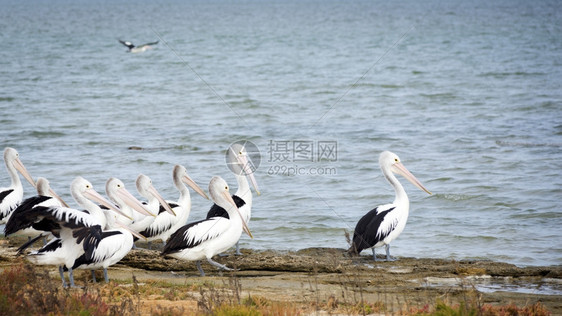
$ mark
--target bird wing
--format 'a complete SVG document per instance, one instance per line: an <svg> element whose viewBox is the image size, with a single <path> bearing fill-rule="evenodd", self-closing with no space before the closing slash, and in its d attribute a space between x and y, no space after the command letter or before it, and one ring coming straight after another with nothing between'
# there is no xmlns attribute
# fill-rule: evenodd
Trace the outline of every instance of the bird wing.
<svg viewBox="0 0 562 316"><path fill-rule="evenodd" d="M178 252L184 249L193 248L206 241L215 238L225 232L230 226L230 221L223 217L212 217L214 218L197 221L183 226L171 235L162 252L162 254L166 254Z"/></svg>
<svg viewBox="0 0 562 316"><path fill-rule="evenodd" d="M130 49L134 48L136 46L131 43L132 42L127 41L118 40L119 42Z"/></svg>
<svg viewBox="0 0 562 316"><path fill-rule="evenodd" d="M15 190L11 189L7 189L5 190L0 192L0 204L2 207L0 213L0 219L2 219L10 214L14 208L16 208L19 202L15 195L9 195Z"/></svg>
<svg viewBox="0 0 562 316"><path fill-rule="evenodd" d="M73 267L73 269L77 268L82 265L87 265L102 262L109 258L122 249L123 244L119 239L123 234L123 232L119 230L113 230L103 231L100 225L94 225L96 226L86 227L78 229L73 232L73 237L77 238L77 243L83 242L84 254L75 260Z"/></svg>
<svg viewBox="0 0 562 316"><path fill-rule="evenodd" d="M177 223L176 216L168 213L164 207L160 205L159 213L157 217L156 217L151 225L143 231L138 233L148 238L156 236L160 234L169 230L173 226ZM175 208L179 206L179 205L173 203L169 203L171 208Z"/></svg>
<svg viewBox="0 0 562 316"><path fill-rule="evenodd" d="M157 42L152 42L140 45L137 47L141 47L155 45L159 43L159 41L155 41Z"/></svg>
<svg viewBox="0 0 562 316"><path fill-rule="evenodd" d="M364 249L372 247L385 238L392 230L396 225L396 221L386 217L396 207L392 205L381 205L370 211L359 220L355 228L352 246L358 254Z"/></svg>
<svg viewBox="0 0 562 316"><path fill-rule="evenodd" d="M5 229L5 234L8 235L17 232L18 230L32 226L37 229L38 228L43 229L57 235L61 229L66 228L73 229L95 225L97 224L93 218L87 214L78 210L64 207L57 207L35 206L19 213L17 217L7 223ZM41 227L34 227L38 223L42 223Z"/></svg>

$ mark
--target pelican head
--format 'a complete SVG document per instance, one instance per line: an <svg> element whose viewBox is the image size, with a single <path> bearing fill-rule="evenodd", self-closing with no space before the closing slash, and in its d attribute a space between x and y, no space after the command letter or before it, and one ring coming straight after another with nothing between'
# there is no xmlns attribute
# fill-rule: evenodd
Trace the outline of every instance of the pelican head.
<svg viewBox="0 0 562 316"><path fill-rule="evenodd" d="M112 203L102 196L94 189L92 184L87 180L82 177L78 176L73 181L71 184L71 191L73 196L79 204L82 197L92 201L104 206L118 214L132 220L132 218L124 213L117 207ZM38 182L39 185L39 179Z"/></svg>
<svg viewBox="0 0 562 316"><path fill-rule="evenodd" d="M213 201L219 206L223 208L228 212L230 217L235 216L234 212L237 213L241 220L243 227L243 229L252 239L253 237L243 217L230 194L229 187L225 180L218 176L214 176L211 180L209 186L209 192Z"/></svg>
<svg viewBox="0 0 562 316"><path fill-rule="evenodd" d="M186 184L193 189L193 190L206 199L209 199L207 195L187 173L187 171L185 167L181 165L175 165L173 171L173 176L174 182L182 182Z"/></svg>
<svg viewBox="0 0 562 316"><path fill-rule="evenodd" d="M254 176L254 165L246 150L245 146L239 143L234 143L229 147L228 154L228 163L233 171L238 175L243 176L247 176L252 184L258 196L260 193L256 180Z"/></svg>
<svg viewBox="0 0 562 316"><path fill-rule="evenodd" d="M151 179L147 176L141 173L137 178L136 182L136 186L139 193L146 198L149 199L152 197L156 198L158 201L164 208L169 213L175 216L177 216L173 210L169 205L159 193L153 185Z"/></svg>
<svg viewBox="0 0 562 316"><path fill-rule="evenodd" d="M9 169L14 168L21 173L24 178L34 187L37 187L35 182L21 161L19 157L19 153L15 149L10 147L6 147L4 151L4 160L6 165Z"/></svg>
<svg viewBox="0 0 562 316"><path fill-rule="evenodd" d="M384 174L386 175L386 171L389 170L396 174L401 175L417 187L422 190L431 195L432 193L424 187L418 179L411 173L408 170L401 162L399 157L395 154L389 151L385 151L380 154L379 161L380 166Z"/></svg>
<svg viewBox="0 0 562 316"><path fill-rule="evenodd" d="M55 191L50 187L50 183L47 179L43 177L38 177L36 183L36 188L39 195L44 196L50 196L58 200L61 204L62 205L66 207L69 207Z"/></svg>
<svg viewBox="0 0 562 316"><path fill-rule="evenodd" d="M110 178L106 183L106 192L108 196L120 206L128 205L136 211L147 216L156 216L144 207L141 202L136 199L125 187L123 182L116 178Z"/></svg>

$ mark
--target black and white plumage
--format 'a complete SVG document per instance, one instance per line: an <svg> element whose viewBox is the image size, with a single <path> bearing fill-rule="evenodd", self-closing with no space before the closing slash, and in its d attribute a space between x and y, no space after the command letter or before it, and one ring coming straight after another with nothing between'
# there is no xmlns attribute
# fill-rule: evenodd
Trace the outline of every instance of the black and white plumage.
<svg viewBox="0 0 562 316"><path fill-rule="evenodd" d="M388 151L383 151L379 158L379 163L383 174L387 180L394 188L396 196L393 203L378 206L362 217L358 222L355 228L351 247L348 252L357 256L364 249L372 248L373 254L373 258L376 262L375 248L385 246L387 260L392 262L393 258L390 255L390 242L397 238L401 233L405 227L409 213L409 199L404 189L393 173L400 174L417 187L431 195L431 193L420 182L420 181L405 168L397 155Z"/></svg>
<svg viewBox="0 0 562 316"><path fill-rule="evenodd" d="M132 43L130 41L126 41L118 40L118 41L129 49L128 51L132 53L137 53L144 52L149 49L151 49L153 45L155 45L159 43L159 41L148 43L136 46Z"/></svg>
<svg viewBox="0 0 562 316"><path fill-rule="evenodd" d="M214 266L226 270L230 270L229 268L212 260L213 256L226 250L233 246L239 239L243 231L252 236L244 220L230 194L228 184L221 178L216 176L211 179L209 186L209 192L212 199L217 205L225 209L229 213L229 218L221 217L215 217L191 223L182 227L172 234L161 254L166 255L182 260L196 261L198 270L203 277L205 272L201 269L200 260L205 259Z"/></svg>
<svg viewBox="0 0 562 316"><path fill-rule="evenodd" d="M103 269L104 278L106 283L109 282L107 268L117 263L130 252L134 244L134 236L141 238L145 237L133 231L125 225L117 221L116 216L108 211L106 211L107 225L105 229L98 225L77 230L75 234L77 241L82 243L84 253L76 259L72 268L73 270L80 269L87 269L92 270L93 281L96 282L94 269Z"/></svg>
<svg viewBox="0 0 562 316"><path fill-rule="evenodd" d="M147 202L143 203L144 207L157 216L150 215L146 215L135 212L133 215L134 222L128 224L129 228L134 231L143 231L149 227L160 215L160 208L164 212L166 212L172 216L176 216L175 212L159 193L153 185L151 180L148 176L141 174L137 177L136 184L137 190L139 194L147 199Z"/></svg>
<svg viewBox="0 0 562 316"><path fill-rule="evenodd" d="M90 182L78 176L71 184L71 193L78 204L86 210L81 210L64 207L48 206L36 206L23 209L10 219L6 226L6 234L8 235L19 230L29 227L51 233L57 237L40 249L28 254L28 259L32 262L39 265L58 265L64 287L66 285L63 273L63 267L68 268L70 285L75 287L72 268L76 259L84 253L83 247L77 240L76 232L82 229L98 225L105 226L107 222L103 212L97 203L101 204L115 212L121 214L120 210L94 190ZM32 244L29 243L19 248L19 253Z"/></svg>
<svg viewBox="0 0 562 316"><path fill-rule="evenodd" d="M249 178L257 194L260 195L256 179L255 179L253 171L253 164L244 146L239 143L235 143L228 148L228 163L231 169L234 173L237 180L238 188L236 192L232 196L247 225L248 225L251 218L251 213L253 198L251 189L247 178ZM215 204L209 211L206 218L209 219L213 217L220 216L228 218L228 213L222 208ZM235 255L241 255L239 246L239 242L237 242Z"/></svg>
<svg viewBox="0 0 562 316"><path fill-rule="evenodd" d="M23 197L23 186L18 174L18 172L33 186L35 187L35 182L19 158L19 153L14 149L10 147L6 147L4 151L3 156L7 170L11 180L11 183L8 187L0 188L0 224L5 224L9 216L22 201Z"/></svg>
<svg viewBox="0 0 562 316"><path fill-rule="evenodd" d="M9 223L12 218L18 218L18 213L25 212L29 209L38 206L55 207L68 206L55 192L49 185L49 181L45 178L39 177L36 182L37 190L38 195L27 198L10 214L7 223ZM40 227L44 222L38 222L40 223L35 223L30 227L12 233L11 235L34 237L46 231L45 227ZM32 226L39 226L37 229Z"/></svg>
<svg viewBox="0 0 562 316"><path fill-rule="evenodd" d="M139 233L148 238L148 241L161 240L165 243L171 234L187 223L191 208L191 198L189 190L186 184L203 197L209 199L205 193L191 178L187 173L186 168L180 165L174 165L172 176L174 185L180 193L180 196L177 202L166 201L175 212L175 216L168 212L164 212L162 207L153 223L143 231Z"/></svg>

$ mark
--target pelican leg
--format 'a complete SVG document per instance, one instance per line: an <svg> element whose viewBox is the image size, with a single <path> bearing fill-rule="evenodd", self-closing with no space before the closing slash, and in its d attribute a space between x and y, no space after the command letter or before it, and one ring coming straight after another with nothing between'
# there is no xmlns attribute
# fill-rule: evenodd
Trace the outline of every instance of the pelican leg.
<svg viewBox="0 0 562 316"><path fill-rule="evenodd" d="M103 268L103 272L105 281L107 283L109 283L108 272L107 273L107 268Z"/></svg>
<svg viewBox="0 0 562 316"><path fill-rule="evenodd" d="M74 284L73 270L70 268L68 269L69 273L69 277L70 287L74 288L75 286L76 288L75 282Z"/></svg>
<svg viewBox="0 0 562 316"><path fill-rule="evenodd" d="M64 269L62 265L60 266L59 267L59 272L62 282L62 284L63 288L67 287L64 275Z"/></svg>
<svg viewBox="0 0 562 316"><path fill-rule="evenodd" d="M199 261L196 261L196 265L199 272L200 272L200 276L203 276L201 277L205 276L205 274L201 266L201 261L197 260Z"/></svg>
<svg viewBox="0 0 562 316"><path fill-rule="evenodd" d="M96 283L97 282L95 274L95 270L91 270L92 277L93 281L93 283Z"/></svg>
<svg viewBox="0 0 562 316"><path fill-rule="evenodd" d="M237 241L236 246L236 250L235 255L243 255L240 251L239 241L238 243Z"/></svg>
<svg viewBox="0 0 562 316"><path fill-rule="evenodd" d="M226 265L221 264L215 261L210 258L207 258L207 261L212 265L220 269L228 271L232 271L233 269L226 267Z"/></svg>
<svg viewBox="0 0 562 316"><path fill-rule="evenodd" d="M387 259L387 261L394 261L397 259L392 257L390 255L390 246L388 243L385 247Z"/></svg>
<svg viewBox="0 0 562 316"><path fill-rule="evenodd" d="M372 250L373 256L373 260L376 261L377 261L375 251L375 247L373 247Z"/></svg>

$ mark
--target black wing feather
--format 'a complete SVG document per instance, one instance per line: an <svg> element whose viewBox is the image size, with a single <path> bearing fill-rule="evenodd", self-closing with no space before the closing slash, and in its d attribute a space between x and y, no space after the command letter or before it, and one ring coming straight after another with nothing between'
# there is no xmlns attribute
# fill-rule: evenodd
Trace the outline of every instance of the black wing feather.
<svg viewBox="0 0 562 316"><path fill-rule="evenodd" d="M37 205L52 198L53 197L37 195L26 199L14 210L10 218L6 224L5 229L5 236L12 234L22 229L30 228L36 221L36 216L33 212L34 207L37 207Z"/></svg>
<svg viewBox="0 0 562 316"><path fill-rule="evenodd" d="M187 244L184 237L186 231L202 222L204 222L206 219L190 223L181 227L175 232L171 235L162 251L161 255L164 255L177 252L187 248L192 248L200 244L204 240L198 240L194 242Z"/></svg>
<svg viewBox="0 0 562 316"><path fill-rule="evenodd" d="M359 254L362 250L373 247L377 243L385 238L389 234L377 234L378 229L383 221L386 215L394 209L394 207L377 214L378 207L370 211L359 220L355 228L352 245L349 251L355 254Z"/></svg>
<svg viewBox="0 0 562 316"><path fill-rule="evenodd" d="M0 204L4 199L4 198L14 191L13 189L10 189L0 192Z"/></svg>

